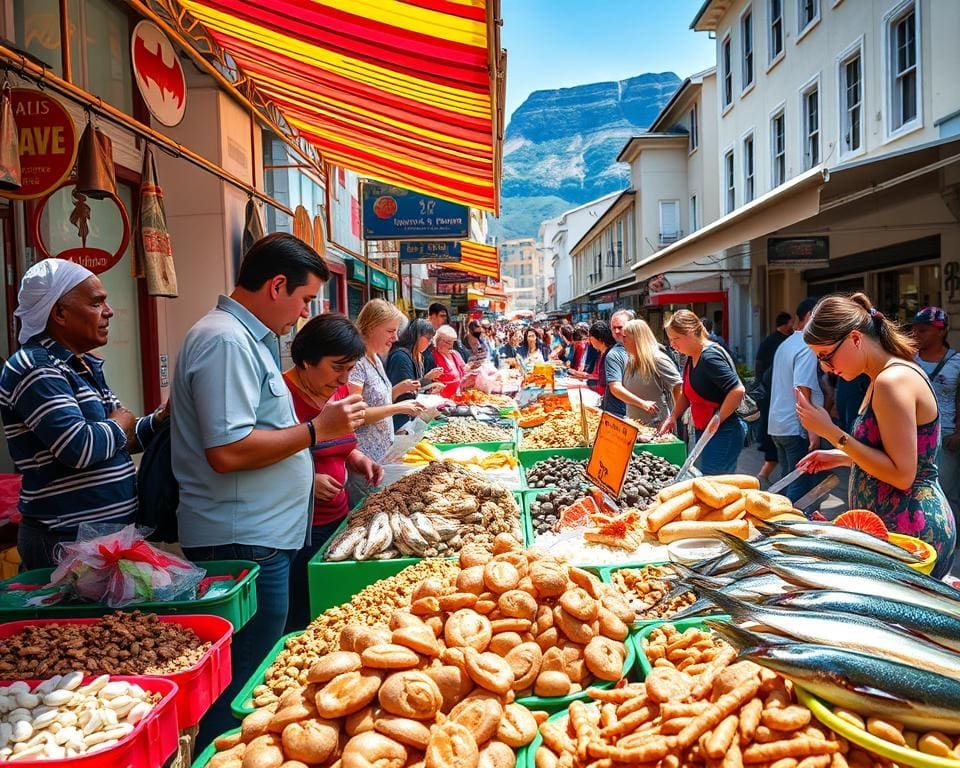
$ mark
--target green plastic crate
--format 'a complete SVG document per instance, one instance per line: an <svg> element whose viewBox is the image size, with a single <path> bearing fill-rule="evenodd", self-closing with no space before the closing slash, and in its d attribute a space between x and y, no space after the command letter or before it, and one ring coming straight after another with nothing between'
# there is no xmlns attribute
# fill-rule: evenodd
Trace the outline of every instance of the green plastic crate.
<svg viewBox="0 0 960 768"><path fill-rule="evenodd" d="M207 745L205 749L194 758L191 768L206 768L212 758L217 754L217 750L214 744L215 740L219 738L236 734L240 732L240 728L236 728L227 731L216 738Z"/></svg>
<svg viewBox="0 0 960 768"><path fill-rule="evenodd" d="M231 711L234 716L241 720L247 715L256 710L253 704L253 690L259 685L265 681L266 672L284 649L287 641L302 634L301 630L283 636L277 641L257 668L231 702Z"/></svg>
<svg viewBox="0 0 960 768"><path fill-rule="evenodd" d="M629 638L634 642L637 661L637 671L643 680L650 673L652 667L643 649L643 640L649 636L655 628L667 624L673 624L678 631L682 632L692 627L700 629L707 629L703 618L692 618L673 622L667 620L653 623L633 634ZM712 620L730 622L730 615L718 615L710 617Z"/></svg>
<svg viewBox="0 0 960 768"><path fill-rule="evenodd" d="M209 576L235 575L245 570L250 571L224 595L210 599L138 603L119 609L126 611L138 610L162 615L181 614L207 614L219 616L232 622L235 632L244 626L257 611L257 602L255 584L260 568L256 562L237 560L199 562ZM31 619L81 618L103 616L117 610L101 604L72 602L47 606L11 606L8 601L4 601L4 592L10 583L47 584L54 569L35 569L6 580L0 583L0 622Z"/></svg>
<svg viewBox="0 0 960 768"><path fill-rule="evenodd" d="M488 452L505 451L515 456L517 443L514 441L493 441L489 442L463 443L437 443L433 444L439 451L449 451L457 448L468 447L476 448Z"/></svg>
<svg viewBox="0 0 960 768"><path fill-rule="evenodd" d="M566 457L577 461L589 459L592 449L588 447L556 448L550 449L523 449L521 439L518 443L518 458L521 465L525 470L540 461L554 457ZM637 443L634 448L634 453L640 453L644 452L664 458L671 463L677 466L682 465L686 458L686 445L679 441L660 443Z"/></svg>
<svg viewBox="0 0 960 768"><path fill-rule="evenodd" d="M405 567L420 562L422 558L410 557L381 560L327 562L323 559L331 542L347 525L348 516L316 555L308 562L307 569L311 620L329 608L348 602L365 587L375 582L399 573ZM525 546L529 546L530 540L526 538L521 492L516 491L512 493L520 511L520 526Z"/></svg>

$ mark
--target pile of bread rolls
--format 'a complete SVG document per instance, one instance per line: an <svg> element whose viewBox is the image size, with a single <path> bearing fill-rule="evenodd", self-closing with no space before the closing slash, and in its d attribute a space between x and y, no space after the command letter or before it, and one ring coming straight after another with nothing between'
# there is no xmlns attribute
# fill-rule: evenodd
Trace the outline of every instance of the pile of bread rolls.
<svg viewBox="0 0 960 768"><path fill-rule="evenodd" d="M646 529L663 543L689 538L718 536L720 532L725 532L746 540L750 533L750 517L766 521L786 513L795 513L792 502L784 496L759 490L759 480L752 475L732 474L702 477L676 483L660 490L655 501L646 511Z"/></svg>

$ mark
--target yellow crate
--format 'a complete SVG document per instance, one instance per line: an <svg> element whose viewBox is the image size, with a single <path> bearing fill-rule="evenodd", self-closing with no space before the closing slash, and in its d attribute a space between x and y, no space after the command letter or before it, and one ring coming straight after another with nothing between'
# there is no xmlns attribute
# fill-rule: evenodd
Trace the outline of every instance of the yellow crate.
<svg viewBox="0 0 960 768"><path fill-rule="evenodd" d="M14 577L18 574L21 560L16 545L0 550L0 579L6 579Z"/></svg>

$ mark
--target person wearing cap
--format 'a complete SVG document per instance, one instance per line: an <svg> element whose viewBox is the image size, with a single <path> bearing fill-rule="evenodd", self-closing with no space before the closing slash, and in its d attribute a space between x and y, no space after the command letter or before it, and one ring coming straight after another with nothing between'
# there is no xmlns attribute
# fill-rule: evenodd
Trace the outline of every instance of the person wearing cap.
<svg viewBox="0 0 960 768"><path fill-rule="evenodd" d="M960 522L960 430L957 423L960 376L960 354L949 346L946 338L949 326L949 316L939 307L927 306L918 311L912 321L912 332L917 344L917 352L914 357L915 362L922 368L929 378L938 402L941 442L936 459L941 486L949 502L955 518Z"/></svg>
<svg viewBox="0 0 960 768"><path fill-rule="evenodd" d="M166 406L141 419L124 407L106 383L102 359L89 352L107 343L112 310L100 279L86 268L66 260L51 258L32 266L22 278L15 315L20 319L19 350L6 362L0 375L0 414L11 457L23 480L18 508L23 516L18 535L18 548L25 569L54 567L54 548L59 542L75 540L80 523L132 523L137 507L136 470L130 454L145 447L167 413Z"/></svg>

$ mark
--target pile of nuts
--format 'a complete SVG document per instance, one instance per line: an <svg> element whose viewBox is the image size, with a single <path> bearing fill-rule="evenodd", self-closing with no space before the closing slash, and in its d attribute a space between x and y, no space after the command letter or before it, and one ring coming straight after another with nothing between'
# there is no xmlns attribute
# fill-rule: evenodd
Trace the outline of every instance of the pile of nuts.
<svg viewBox="0 0 960 768"><path fill-rule="evenodd" d="M27 683L19 681L0 689L0 762L9 761L50 759L59 760L91 753L113 746L132 732L138 723L150 713L161 697L125 681L110 681L108 674L98 677L81 686L84 674L76 670L62 676L58 675L39 683L32 691Z"/></svg>
<svg viewBox="0 0 960 768"><path fill-rule="evenodd" d="M434 443L475 443L480 442L513 441L515 436L511 428L496 425L470 418L455 417L429 429L424 435L424 439Z"/></svg>
<svg viewBox="0 0 960 768"><path fill-rule="evenodd" d="M364 588L348 603L328 609L311 622L303 633L288 640L284 649L266 672L265 682L254 689L254 706L258 708L276 704L281 694L289 689L307 685L307 672L323 655L339 649L341 631L349 625L373 626L382 623L395 609L410 605L413 592L421 582L429 578L454 579L460 568L454 560L428 559L407 567L395 575L378 581Z"/></svg>
<svg viewBox="0 0 960 768"><path fill-rule="evenodd" d="M550 414L550 419L542 425L528 429L522 430L521 449L541 449L575 447L584 445L580 415L579 411L556 411ZM587 426L588 438L587 445L591 444L598 428L600 420L600 411L587 407Z"/></svg>
<svg viewBox="0 0 960 768"><path fill-rule="evenodd" d="M0 677L34 679L76 671L92 674L137 675L164 675L187 670L194 666L211 647L211 643L201 641L192 630L177 623L161 621L156 614L118 611L95 622L32 625L7 638L0 652Z"/></svg>
<svg viewBox="0 0 960 768"><path fill-rule="evenodd" d="M647 565L640 568L622 568L611 572L611 581L621 594L633 606L638 621L667 618L694 603L697 595L689 591L678 595L666 602L661 602L665 596L673 590L676 582L670 578L676 575L675 570L668 565Z"/></svg>

